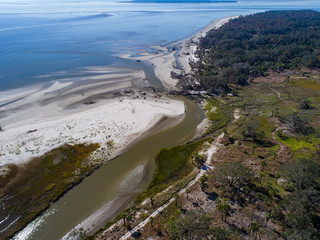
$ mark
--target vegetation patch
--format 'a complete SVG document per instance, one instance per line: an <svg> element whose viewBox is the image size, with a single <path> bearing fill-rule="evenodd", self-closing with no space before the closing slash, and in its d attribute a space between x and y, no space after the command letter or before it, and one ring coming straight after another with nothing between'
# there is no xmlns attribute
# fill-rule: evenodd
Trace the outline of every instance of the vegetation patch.
<svg viewBox="0 0 320 240"><path fill-rule="evenodd" d="M195 78L199 84L197 86L193 85L190 87L198 88L217 93L230 91L230 85L235 84L245 86L248 82L249 78L253 78L261 76L265 76L267 71L281 72L287 69L314 68L320 67L319 51L320 33L319 29L320 17L320 13L316 11L268 11L234 19L217 29L213 29L204 37L200 41L197 54L200 60L194 64L195 74L192 78Z"/></svg>
<svg viewBox="0 0 320 240"><path fill-rule="evenodd" d="M320 83L314 80L299 80L294 82L296 86L297 86L309 89L316 90L320 90Z"/></svg>
<svg viewBox="0 0 320 240"><path fill-rule="evenodd" d="M183 145L174 147L170 149L162 149L156 157L156 171L154 176L148 188L137 197L136 203L140 203L147 197L153 196L159 192L163 190L169 186L174 182L187 176L191 173L194 168L194 166L191 161L191 157L194 152L198 150L204 141L204 140Z"/></svg>
<svg viewBox="0 0 320 240"><path fill-rule="evenodd" d="M4 228L9 226L12 221L19 218L15 224L10 226L7 230L1 233L1 237L6 238L12 235L50 206L50 203L56 201L59 197L73 186L78 183L101 164L96 160L93 164L88 157L94 151L99 148L99 144L91 144L87 145L81 144L72 146L70 145L65 145L49 152L43 156L35 158L23 166L10 166L11 171L5 179L5 184L1 184L0 195L4 209L1 213L1 219L9 218L0 226Z"/></svg>
<svg viewBox="0 0 320 240"><path fill-rule="evenodd" d="M230 109L221 102L217 100L213 99L206 99L207 103L205 107L207 117L211 122L210 129L209 127L208 133L211 133L227 125L230 119Z"/></svg>
<svg viewBox="0 0 320 240"><path fill-rule="evenodd" d="M279 137L278 140L289 147L293 151L297 151L300 149L305 148L313 150L315 150L315 143L319 141L318 140L314 138L310 138L302 137L298 138L286 136L282 136L282 138Z"/></svg>

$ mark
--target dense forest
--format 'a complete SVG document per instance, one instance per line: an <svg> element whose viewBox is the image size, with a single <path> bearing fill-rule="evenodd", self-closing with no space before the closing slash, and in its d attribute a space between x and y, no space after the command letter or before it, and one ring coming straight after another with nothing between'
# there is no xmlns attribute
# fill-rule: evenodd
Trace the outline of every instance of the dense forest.
<svg viewBox="0 0 320 240"><path fill-rule="evenodd" d="M225 92L229 90L229 84L235 84L246 85L251 77L252 78L265 75L270 71L280 72L286 70L295 70L303 68L320 68L320 13L315 11L309 11L270 11L233 19L219 29L213 29L204 37L200 41L197 53L200 60L193 66L195 73L195 77L200 84L197 86L191 86L216 92Z"/></svg>

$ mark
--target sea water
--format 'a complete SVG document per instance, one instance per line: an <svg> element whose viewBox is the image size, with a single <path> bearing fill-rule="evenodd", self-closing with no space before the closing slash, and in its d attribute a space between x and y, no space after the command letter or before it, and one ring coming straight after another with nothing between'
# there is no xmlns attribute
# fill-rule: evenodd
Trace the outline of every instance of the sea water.
<svg viewBox="0 0 320 240"><path fill-rule="evenodd" d="M236 3L212 3L197 1L199 3L182 3L187 1L174 1L179 3L153 3L162 1L137 1L145 3L127 2L108 0L93 1L79 0L23 0L19 1L5 0L0 0L0 92L41 83L43 84L71 77L74 71L81 75L81 69L90 66L104 66L112 64L116 65L123 63L119 56L126 54L136 54L139 50L148 48L155 45L164 45L169 42L185 37L197 31L214 19L230 16L253 13L270 9L300 9L304 8L320 10L318 1L291 1L289 5L286 1L240 1Z"/></svg>

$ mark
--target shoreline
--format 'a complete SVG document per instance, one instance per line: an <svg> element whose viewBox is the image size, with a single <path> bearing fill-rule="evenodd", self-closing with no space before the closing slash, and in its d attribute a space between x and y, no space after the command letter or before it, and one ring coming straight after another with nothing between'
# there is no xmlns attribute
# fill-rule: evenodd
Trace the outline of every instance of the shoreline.
<svg viewBox="0 0 320 240"><path fill-rule="evenodd" d="M90 104L85 104L88 110L84 111L82 106L78 106L86 99L92 101L97 99L90 100L91 96L96 96L100 94L105 94L105 90L101 91L91 92L90 96L85 92L79 96L78 94L85 90L82 87L74 89L71 84L66 84L60 89L59 84L53 88L51 92L45 90L42 92L43 96L47 96L51 93L57 94L51 99L49 98L43 99L47 101L38 101L44 105L39 104L40 109L46 108L54 103L57 104L50 110L55 110L60 114L62 113L62 119L72 121L73 116L89 113L95 116L104 106L115 106L115 109L127 111L123 116L117 116L118 122L122 117L127 119L138 113L142 113L141 117L136 117L134 121L131 121L131 126L141 118L145 120L140 122L137 127L129 128L130 123L119 126L119 129L127 128L125 132L114 131L115 133L110 139L115 142L115 150L111 152L106 161L114 158L122 153L136 142L147 136L155 131L159 131L162 127L154 129L152 127L157 126L161 119L166 118L173 119L183 115L185 111L184 104L179 101L164 97L158 100L156 95L148 93L147 97L152 99L142 99L145 95L145 91L141 91L137 94L126 96L125 94L120 97L112 97L112 94L130 86L134 88L132 84L128 84L128 80L123 82L127 85L112 89L108 88L109 99L99 99L98 103ZM176 71L176 61L189 61L189 55L175 57L176 52L181 53L182 49L190 50L187 42L200 34L207 28L218 27L217 22L226 21L231 18L226 18L213 21L203 29L190 37L178 42L180 46L177 51L170 52L161 48L162 54L143 54L135 59L128 56L123 57L137 60L148 61L153 65L156 76L160 79L164 86L171 90L176 88L177 80L170 76L171 71ZM43 135L39 129L40 124L45 124L44 129L48 130L48 122L55 122L62 124L56 116L53 120L51 119L40 122L33 118L34 124L28 127L14 126L6 130L0 134L3 134L15 128L21 128L20 132L25 135L30 134L34 135L38 134ZM144 73L135 73L134 78L136 78L140 84L146 86ZM67 90L70 91L61 102L56 103L53 99L57 99L62 92ZM72 129L81 122L77 120L75 125L65 126L64 130ZM93 213L97 216L101 216L100 212L106 211L102 206L99 210ZM120 206L118 204L112 206L117 213L124 205ZM94 157L100 157L107 153L102 151L94 154ZM99 83L95 86L91 85L96 91L99 87ZM73 115L70 120L65 116L72 113ZM168 122L163 124L163 127L169 127ZM148 116L146 121L146 114L152 112L152 114ZM90 220L86 225L91 224L93 220ZM110 113L110 107L105 113ZM83 122L88 122L81 118L79 119ZM101 222L99 217L95 221ZM96 120L95 124L101 123ZM104 136L109 134L103 132ZM21 137L14 137L17 139L21 139ZM125 75L121 77L125 80ZM137 109L142 105L142 109ZM103 206L109 206L108 203ZM37 96L42 94L36 93ZM60 108L60 112L56 110ZM20 116L16 116L18 120ZM69 142L71 140L66 138ZM0 154L0 161L2 156ZM92 136L92 130L90 131ZM34 132L29 132L35 130Z"/></svg>
<svg viewBox="0 0 320 240"><path fill-rule="evenodd" d="M176 118L184 114L185 110L183 103L165 96L152 94L142 89L137 89L132 84L133 80L149 86L144 83L144 72L135 70L128 75L128 73L103 75L104 80L89 84L83 83L78 85L70 82L60 83L56 82L51 87L38 91L2 108L0 113L2 126L4 131L0 133L0 167L9 164L19 164L27 162L34 157L40 156L49 151L64 144L89 143L99 142L103 148L108 148L106 141L112 141L115 145L111 152L118 152L108 157L109 160L114 157L156 124L164 116ZM115 76L120 78L121 83L115 80Z"/></svg>
<svg viewBox="0 0 320 240"><path fill-rule="evenodd" d="M138 89L132 82L139 83L147 88L149 84L145 81L145 75L143 71L134 69L126 70L122 73L114 73L120 69L111 69L109 73L99 77L93 84L88 84L89 80L80 83L66 82L55 82L48 88L33 91L22 99L18 99L12 103L2 107L0 112L1 124L5 122L4 131L0 133L0 174L4 176L11 173L8 164L24 165L34 157L41 156L51 150L66 144L91 143L99 143L101 147L92 154L92 160L98 159L102 165L125 152L129 147L156 131L172 127L178 120L183 118L185 107L182 101L170 98L161 93L153 93L144 88ZM26 231L30 231L30 226L37 228L37 222L45 212L45 208L37 218L30 222L15 236L24 235ZM125 201L121 206L117 206L121 199L114 203L112 208L117 212L123 207L127 207L134 197L130 197L130 201ZM12 226L12 219L5 218L1 223L6 226ZM66 193L64 192L59 199Z"/></svg>
<svg viewBox="0 0 320 240"><path fill-rule="evenodd" d="M156 54L142 53L140 57L134 57L135 60L147 61L151 63L154 67L155 73L166 87L170 89L176 89L172 87L174 83L172 78L165 80L161 79L162 72L156 72L157 66L162 66L160 62L162 58L166 62L170 61L173 56L174 62L179 61L179 57L178 59L174 56L176 53L174 50L172 53L168 52L154 58L152 57ZM187 46L190 39L197 38L197 40L200 36L200 34L206 34L210 30L215 27L217 28L231 19L238 16L232 17L214 20L198 32L189 37L179 41L181 45ZM67 238L71 233L74 229L85 229L86 226L90 226L94 225L97 220L92 219L92 215L98 216L102 212L106 210L101 207L95 212L86 219L84 220L69 232L65 235L63 239L67 239ZM192 139L200 135L204 132L207 125L207 119L205 118L198 126L195 133L194 137ZM84 232L90 234L94 231L92 229L88 229ZM170 70L176 70L175 64L172 64ZM119 206L118 204L118 210L117 212L123 209L123 205ZM128 55L124 55L121 57L130 58ZM178 49L177 52L179 53L182 49ZM109 202L105 204L106 206ZM128 203L127 207L130 205ZM141 56L143 57L141 60ZM168 65L165 66L168 67Z"/></svg>
<svg viewBox="0 0 320 240"><path fill-rule="evenodd" d="M165 46L156 46L152 47L156 50L156 53L149 53L145 51L147 50L142 50L139 56L132 57L132 56L127 54L121 56L122 58L133 59L140 61L145 61L151 63L154 69L155 74L160 80L167 89L175 91L177 88L178 79L174 79L171 75L171 72L178 74L191 74L191 68L189 64L198 60L195 56L196 49L200 38L212 29L218 28L224 24L232 19L239 17L238 15L229 17L218 19L212 21L207 25L199 31L187 37L180 40L169 43Z"/></svg>

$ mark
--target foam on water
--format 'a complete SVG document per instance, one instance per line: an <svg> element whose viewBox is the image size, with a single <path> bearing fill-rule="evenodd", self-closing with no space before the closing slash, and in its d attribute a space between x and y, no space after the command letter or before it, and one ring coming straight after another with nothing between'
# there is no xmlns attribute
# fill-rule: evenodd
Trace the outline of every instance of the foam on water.
<svg viewBox="0 0 320 240"><path fill-rule="evenodd" d="M56 209L52 208L50 208L50 210L45 212L44 214L36 219L30 223L21 231L12 238L14 240L26 240L30 238L35 231L37 231L37 228L43 224L44 224L47 217L56 212Z"/></svg>

